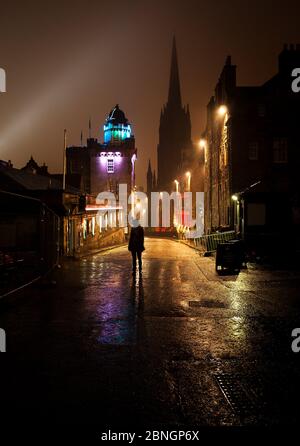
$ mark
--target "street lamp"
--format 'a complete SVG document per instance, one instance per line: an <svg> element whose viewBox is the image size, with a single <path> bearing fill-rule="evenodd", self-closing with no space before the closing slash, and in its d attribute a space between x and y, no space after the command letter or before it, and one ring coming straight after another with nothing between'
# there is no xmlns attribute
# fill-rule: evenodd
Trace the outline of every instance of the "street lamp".
<svg viewBox="0 0 300 446"><path fill-rule="evenodd" d="M174 181L176 185L176 191L178 194L179 190L179 182L176 178Z"/></svg>
<svg viewBox="0 0 300 446"><path fill-rule="evenodd" d="M199 142L199 146L201 151L204 155L204 161L206 164L207 160L207 141L203 138L201 138Z"/></svg>
<svg viewBox="0 0 300 446"><path fill-rule="evenodd" d="M188 172L186 172L186 174L188 181L188 191L190 191L191 179L191 174L188 170Z"/></svg>
<svg viewBox="0 0 300 446"><path fill-rule="evenodd" d="M199 143L199 147L202 149L205 149L206 145L206 140L204 139L200 139Z"/></svg>
<svg viewBox="0 0 300 446"><path fill-rule="evenodd" d="M235 231L235 232L239 233L240 231L240 223L241 225L240 218L240 209L239 194L236 193L231 196L231 200L233 201L233 223Z"/></svg>
<svg viewBox="0 0 300 446"><path fill-rule="evenodd" d="M222 105L218 108L217 112L220 117L224 117L228 111L227 106L223 105Z"/></svg>

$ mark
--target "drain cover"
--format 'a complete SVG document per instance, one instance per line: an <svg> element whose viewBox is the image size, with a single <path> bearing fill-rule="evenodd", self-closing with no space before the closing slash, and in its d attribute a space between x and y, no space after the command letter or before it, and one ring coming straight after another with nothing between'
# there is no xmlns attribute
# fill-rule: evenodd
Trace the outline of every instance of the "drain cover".
<svg viewBox="0 0 300 446"><path fill-rule="evenodd" d="M215 308L226 308L226 305L222 302L211 300L203 300L199 301L189 301L189 306L192 307L198 307Z"/></svg>
<svg viewBox="0 0 300 446"><path fill-rule="evenodd" d="M239 415L249 415L254 414L257 410L257 404L250 395L251 395L243 385L241 382L241 376L226 373L214 374L214 376L224 396L234 412Z"/></svg>

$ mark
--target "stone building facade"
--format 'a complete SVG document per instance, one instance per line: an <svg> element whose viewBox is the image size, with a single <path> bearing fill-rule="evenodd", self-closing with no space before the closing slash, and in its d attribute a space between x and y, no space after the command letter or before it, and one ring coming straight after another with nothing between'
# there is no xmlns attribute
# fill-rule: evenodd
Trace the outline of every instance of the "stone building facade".
<svg viewBox="0 0 300 446"><path fill-rule="evenodd" d="M299 201L299 179L298 168L300 161L300 141L299 124L300 94L292 91L292 70L296 67L300 67L300 46L285 45L278 58L278 72L270 80L259 86L238 86L236 82L236 66L231 63L231 57L227 58L214 92L207 106L207 124L203 135L205 143L205 229L207 234L216 230L235 229L244 235L254 235L260 233L277 235L297 226L296 218Z"/></svg>
<svg viewBox="0 0 300 446"><path fill-rule="evenodd" d="M118 184L127 184L128 194L134 189L135 183L135 163L137 156L137 150L135 146L135 139L132 133L131 126L122 110L116 105L109 114L104 125L104 139L101 144L96 138L88 138L86 146L76 146L68 147L66 155L67 161L67 174L81 174L83 181L84 192L96 197L100 192L107 191L118 193Z"/></svg>

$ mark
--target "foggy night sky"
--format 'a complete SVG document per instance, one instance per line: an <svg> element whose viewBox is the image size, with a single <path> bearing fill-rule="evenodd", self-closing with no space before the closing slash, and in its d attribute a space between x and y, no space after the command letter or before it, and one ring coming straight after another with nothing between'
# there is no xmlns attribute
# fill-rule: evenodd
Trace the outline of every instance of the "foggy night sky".
<svg viewBox="0 0 300 446"><path fill-rule="evenodd" d="M284 43L300 43L299 1L202 1L198 0L124 1L25 1L0 2L0 67L7 71L7 93L0 95L0 159L11 160L16 167L22 167L32 155L39 164L46 162L51 173L62 171L63 128L68 129L68 145L79 145L81 129L87 138L89 115L92 120L92 136L103 139L102 126L109 111L118 103L132 124L138 150L137 185L144 184L148 157L155 167L160 110L167 99L171 53L172 35L176 35L183 104L190 103L193 139L198 140L205 125L205 110L227 55L232 54L232 63L237 64L237 81L239 85L253 85L262 83L276 73L278 55Z"/></svg>

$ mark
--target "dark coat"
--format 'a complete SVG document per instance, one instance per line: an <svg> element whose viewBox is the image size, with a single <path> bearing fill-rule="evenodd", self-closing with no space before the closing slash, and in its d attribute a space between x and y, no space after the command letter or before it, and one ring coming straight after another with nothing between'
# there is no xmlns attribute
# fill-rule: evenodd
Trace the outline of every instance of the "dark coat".
<svg viewBox="0 0 300 446"><path fill-rule="evenodd" d="M144 229L140 226L136 227L132 227L131 229L129 242L128 246L128 250L132 252L141 252L145 250L144 243Z"/></svg>

